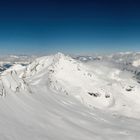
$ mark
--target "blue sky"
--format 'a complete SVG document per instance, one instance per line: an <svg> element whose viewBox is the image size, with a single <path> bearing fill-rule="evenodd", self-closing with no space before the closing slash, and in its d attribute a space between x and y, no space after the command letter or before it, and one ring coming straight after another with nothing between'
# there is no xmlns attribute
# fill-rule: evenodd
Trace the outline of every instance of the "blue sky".
<svg viewBox="0 0 140 140"><path fill-rule="evenodd" d="M135 0L79 0L33 0L15 0L11 1L5 0L4 2L0 1L0 53L3 54L15 53L22 54L41 54L54 53L58 51L69 53L79 53L104 52L129 51L140 51L140 2Z"/></svg>

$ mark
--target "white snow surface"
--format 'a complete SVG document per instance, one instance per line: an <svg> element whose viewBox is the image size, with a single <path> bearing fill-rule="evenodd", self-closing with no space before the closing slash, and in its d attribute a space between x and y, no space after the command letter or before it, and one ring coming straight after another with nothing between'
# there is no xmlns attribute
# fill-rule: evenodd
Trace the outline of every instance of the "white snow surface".
<svg viewBox="0 0 140 140"><path fill-rule="evenodd" d="M133 61L132 65L136 67L140 66L140 59Z"/></svg>
<svg viewBox="0 0 140 140"><path fill-rule="evenodd" d="M0 102L0 140L122 140L136 140L140 139L140 85L134 77L133 73L128 71L124 71L120 68L114 66L111 62L99 61L94 61L82 62L60 53L54 55L41 57L36 59L26 67L19 64L14 65L0 74L0 93L1 97Z"/></svg>

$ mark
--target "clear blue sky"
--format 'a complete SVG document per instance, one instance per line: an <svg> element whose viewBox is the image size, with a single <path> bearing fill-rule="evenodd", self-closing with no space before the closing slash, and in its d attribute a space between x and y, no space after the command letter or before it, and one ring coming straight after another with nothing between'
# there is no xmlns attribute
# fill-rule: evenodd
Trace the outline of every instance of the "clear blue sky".
<svg viewBox="0 0 140 140"><path fill-rule="evenodd" d="M58 51L62 52L75 53L104 52L127 51L140 51L140 1L132 0L8 0L0 1L0 54L18 53L21 54L25 53L30 54L42 54L53 53Z"/></svg>

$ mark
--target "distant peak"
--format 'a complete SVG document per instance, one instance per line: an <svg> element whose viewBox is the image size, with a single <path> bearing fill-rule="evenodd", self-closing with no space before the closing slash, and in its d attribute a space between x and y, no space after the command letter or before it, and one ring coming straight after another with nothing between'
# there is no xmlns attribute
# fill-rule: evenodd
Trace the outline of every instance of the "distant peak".
<svg viewBox="0 0 140 140"><path fill-rule="evenodd" d="M68 57L68 56L62 53L59 52L54 55L55 59L58 59L56 60L60 59L64 59Z"/></svg>
<svg viewBox="0 0 140 140"><path fill-rule="evenodd" d="M55 54L55 56L62 57L64 57L66 55L60 52L59 52Z"/></svg>

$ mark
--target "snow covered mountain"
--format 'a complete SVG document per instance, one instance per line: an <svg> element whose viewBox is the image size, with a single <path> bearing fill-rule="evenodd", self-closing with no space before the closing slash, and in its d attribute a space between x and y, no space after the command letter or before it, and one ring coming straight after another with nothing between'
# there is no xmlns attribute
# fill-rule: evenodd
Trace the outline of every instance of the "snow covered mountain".
<svg viewBox="0 0 140 140"><path fill-rule="evenodd" d="M106 56L95 57L99 59L80 59L80 57L73 58L58 52L57 54L49 56L44 56L36 59L27 65L15 64L3 71L0 75L0 93L1 97L0 102L0 118L1 122L0 125L2 129L0 139L14 140L25 139L44 140L48 139L59 140L65 139L74 140L80 139L81 140L104 139L110 140L115 139L139 139L140 137L139 133L140 105L140 84L138 78L138 68L139 58L133 60L133 64L131 60L128 67L124 62L126 62L123 56L119 54L118 58L124 61L116 61L119 59L114 59L114 55L108 57ZM13 131L8 131L10 129Z"/></svg>
<svg viewBox="0 0 140 140"><path fill-rule="evenodd" d="M7 69L16 64L27 65L33 61L36 57L37 56L33 56L19 55L6 55L4 56L0 56L0 73Z"/></svg>

